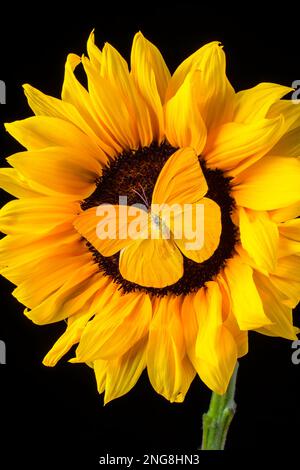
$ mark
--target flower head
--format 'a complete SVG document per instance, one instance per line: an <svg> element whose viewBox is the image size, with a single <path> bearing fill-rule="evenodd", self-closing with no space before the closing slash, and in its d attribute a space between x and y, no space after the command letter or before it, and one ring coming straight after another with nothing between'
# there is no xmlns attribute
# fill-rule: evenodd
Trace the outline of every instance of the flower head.
<svg viewBox="0 0 300 470"><path fill-rule="evenodd" d="M255 330L268 335L294 339L297 331L292 322L292 309L299 301L300 205L300 107L283 98L292 89L267 82L237 93L226 78L224 50L218 42L209 43L187 58L171 75L158 49L140 33L136 34L132 47L130 68L118 52L107 43L101 51L95 46L93 32L87 42L88 56L68 55L61 99L50 97L28 85L23 87L35 116L5 125L7 131L27 149L8 158L9 168L0 169L0 185L16 198L0 210L0 229L7 235L0 243L0 273L17 286L12 294L26 306L25 315L38 325L67 320L67 328L44 359L44 365L53 366L74 344L78 344L73 362L86 362L94 368L100 393L105 391L105 402L123 395L132 388L146 367L153 389L171 401L182 402L196 373L214 391L221 394L225 392L236 362L248 349L247 330ZM77 66L83 67L89 81L87 90L77 79L74 72Z"/></svg>

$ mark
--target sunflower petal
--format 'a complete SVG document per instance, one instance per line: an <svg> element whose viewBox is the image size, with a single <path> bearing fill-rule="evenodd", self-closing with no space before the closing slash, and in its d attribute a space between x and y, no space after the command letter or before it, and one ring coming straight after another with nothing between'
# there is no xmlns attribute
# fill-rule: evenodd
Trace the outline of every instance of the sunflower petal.
<svg viewBox="0 0 300 470"><path fill-rule="evenodd" d="M44 234L40 236L29 234L25 237L23 235L9 235L0 240L0 266L15 265L21 267L24 262L41 260L45 257L70 250L78 254L83 254L82 247L79 234L76 233L71 225L64 225L62 229L59 233L56 229L48 234Z"/></svg>
<svg viewBox="0 0 300 470"><path fill-rule="evenodd" d="M72 226L65 226L59 232L58 227L48 233L39 236L27 234L18 235L8 235L0 241L0 270L1 274L13 283L19 285L31 278L32 274L37 268L45 263L47 264L49 258L63 259L67 256L74 256L74 252L79 258L87 254L78 234L77 235ZM31 284L30 288L33 290L38 283L31 280Z"/></svg>
<svg viewBox="0 0 300 470"><path fill-rule="evenodd" d="M68 325L66 330L43 359L43 364L46 366L51 367L55 366L60 359L68 352L73 345L79 342L81 336L85 326L93 314L94 313L90 311L84 314L81 312L73 316L72 322L68 321Z"/></svg>
<svg viewBox="0 0 300 470"><path fill-rule="evenodd" d="M284 222L297 217L300 216L300 200L288 206L273 210L269 212L269 214L272 220L277 223Z"/></svg>
<svg viewBox="0 0 300 470"><path fill-rule="evenodd" d="M270 324L271 322L264 312L263 305L255 284L253 280L253 271L251 267L247 265L237 256L228 260L228 261L224 271L231 295L232 305L232 310L237 320L240 330L248 330L258 328Z"/></svg>
<svg viewBox="0 0 300 470"><path fill-rule="evenodd" d="M146 348L148 339L146 335L124 354L120 358L112 359L107 362L106 374L104 403L105 404L128 393L134 386L137 382L141 374L146 367Z"/></svg>
<svg viewBox="0 0 300 470"><path fill-rule="evenodd" d="M178 298L163 297L158 301L153 319L150 328L147 355L147 368L150 381L155 391L172 402L182 402L192 380L195 374L194 370L190 363L186 358L184 341L180 313L180 303Z"/></svg>
<svg viewBox="0 0 300 470"><path fill-rule="evenodd" d="M101 72L101 76L110 83L121 93L122 97L128 108L129 113L134 116L133 123L139 136L140 143L141 147L150 145L154 137L149 111L142 99L139 95L134 83L133 78L129 73L127 62L124 59L115 48L113 48L110 44L106 43L102 51Z"/></svg>
<svg viewBox="0 0 300 470"><path fill-rule="evenodd" d="M272 271L275 267L277 259L279 236L277 225L271 220L266 212L262 212L249 210L239 207L239 225L241 242L243 247L253 259L256 264L267 271Z"/></svg>
<svg viewBox="0 0 300 470"><path fill-rule="evenodd" d="M270 274L269 278L272 284L284 295L287 300L282 302L289 306L289 307L295 308L300 299L300 283L299 279L300 265L300 257L294 254L292 255L283 257L279 259L275 270Z"/></svg>
<svg viewBox="0 0 300 470"><path fill-rule="evenodd" d="M295 241L300 242L300 218L296 219L288 220L278 226L280 234L285 236L285 237Z"/></svg>
<svg viewBox="0 0 300 470"><path fill-rule="evenodd" d="M83 333L78 347L76 351L76 357L78 362L93 361L99 359L113 359L119 357L127 351L142 338L148 333L149 326L152 315L152 307L149 297L143 293L135 293L123 294L116 290L108 303L101 302L101 306L93 319L87 325Z"/></svg>
<svg viewBox="0 0 300 470"><path fill-rule="evenodd" d="M146 78L153 69L156 87L162 104L164 103L167 87L171 76L167 66L160 52L157 47L144 37L142 33L138 32L134 38L131 53L131 65L132 73L139 86L141 93L146 98L151 96L150 90L148 90L145 82ZM155 93L154 89L151 93Z"/></svg>
<svg viewBox="0 0 300 470"><path fill-rule="evenodd" d="M300 126L300 106L295 105L294 101L290 99L286 100L281 99L281 100L275 102L271 107L266 117L272 118L276 117L280 115L283 115L286 125L287 130L291 131L295 128Z"/></svg>
<svg viewBox="0 0 300 470"><path fill-rule="evenodd" d="M272 154L287 157L300 157L300 126L290 131L285 134L271 150Z"/></svg>
<svg viewBox="0 0 300 470"><path fill-rule="evenodd" d="M36 188L41 188L49 191L49 195L56 195L60 194L77 199L82 199L89 196L95 188L96 180L101 173L101 167L97 160L86 155L83 156L77 149L65 147L52 147L45 149L27 152L19 152L9 157L7 161L25 177L33 181Z"/></svg>
<svg viewBox="0 0 300 470"><path fill-rule="evenodd" d="M272 325L268 325L264 326L264 332L269 331L271 335L279 336L284 338L293 340L297 339L293 325L292 309L282 303L283 297L266 276L256 272L254 275L254 280L263 303L265 313L272 322Z"/></svg>
<svg viewBox="0 0 300 470"><path fill-rule="evenodd" d="M18 198L26 197L30 198L35 197L40 197L41 193L30 188L30 182L19 174L14 168L0 168L0 187L14 196Z"/></svg>
<svg viewBox="0 0 300 470"><path fill-rule="evenodd" d="M279 239L278 256L279 258L289 256L289 255L300 254L300 219L298 218L296 219L288 220L278 225L279 235Z"/></svg>
<svg viewBox="0 0 300 470"><path fill-rule="evenodd" d="M29 150L38 150L47 147L73 147L79 149L84 155L87 153L99 160L104 166L107 162L107 157L100 147L95 144L94 141L81 131L73 124L65 120L59 118L46 116L35 116L26 119L5 124L6 130L25 147Z"/></svg>
<svg viewBox="0 0 300 470"><path fill-rule="evenodd" d="M101 137L108 143L115 148L118 153L127 148L135 149L139 147L139 137L135 125L135 121L130 113L130 109L128 109L127 102L122 95L121 90L112 84L110 80L106 79L92 67L89 61L86 57L82 57L82 62L88 78L88 95L96 112L97 117L97 121L101 131Z"/></svg>
<svg viewBox="0 0 300 470"><path fill-rule="evenodd" d="M217 283L210 281L207 285L207 293L203 288L183 304L183 320L187 350L190 358L197 372L202 380L215 392L221 394L225 393L236 363L237 357L237 349L236 344L229 330L224 326L222 316L222 297ZM190 323L192 322L192 329Z"/></svg>
<svg viewBox="0 0 300 470"><path fill-rule="evenodd" d="M231 333L236 343L237 349L237 354L238 358L243 356L248 353L248 331L242 331L239 327L236 319L232 311L232 304L229 289L222 272L216 277L216 282L218 282L219 287L222 297L222 313L224 325Z"/></svg>
<svg viewBox="0 0 300 470"><path fill-rule="evenodd" d="M235 93L226 76L226 57L220 42L214 41L203 46L181 63L174 73L170 80L167 92L167 100L174 96L190 72L197 70L201 72L202 79L199 83L199 91L201 88L203 101L200 105L205 114L210 113L217 120L207 118L208 125L216 125L221 122L224 118L230 120L230 113L233 103L230 103Z"/></svg>
<svg viewBox="0 0 300 470"><path fill-rule="evenodd" d="M90 261L90 257L88 253L75 255L66 251L63 255L49 256L45 259L39 261L37 265L35 265L31 262L31 267L25 279L18 283L18 287L13 291L13 295L18 299L18 301L30 308L35 308L44 301L51 295L55 293L74 272L81 268Z"/></svg>
<svg viewBox="0 0 300 470"><path fill-rule="evenodd" d="M40 325L59 321L67 318L85 308L89 308L93 299L93 295L97 292L98 284L93 277L98 271L98 266L92 261L83 263L81 267L72 272L63 285L55 292L38 305L30 310L25 310L25 315L35 323ZM22 302L21 295L21 291L17 298ZM16 292L12 293L16 296Z"/></svg>
<svg viewBox="0 0 300 470"><path fill-rule="evenodd" d="M274 103L276 101L281 99L285 95L293 90L293 88L287 87L272 83L261 83L254 87L238 92L235 96L235 107L233 121L240 123L248 123L265 118L270 108Z"/></svg>
<svg viewBox="0 0 300 470"><path fill-rule="evenodd" d="M28 84L24 84L23 87L30 107L37 116L45 116L56 117L71 122L88 135L89 135L96 144L109 155L113 156L115 153L114 147L107 144L99 138L100 131L96 121L88 117L89 121L88 123L85 119L85 114L81 114L74 105L68 102L46 95Z"/></svg>
<svg viewBox="0 0 300 470"><path fill-rule="evenodd" d="M79 203L75 202L66 202L62 204L60 199L50 198L39 198L24 198L11 201L4 206L0 211L0 230L5 233L14 234L24 234L32 233L33 229L36 235L51 231L55 227L60 225L64 222L72 221L80 208Z"/></svg>
<svg viewBox="0 0 300 470"><path fill-rule="evenodd" d="M220 42L214 41L203 46L196 51L183 61L177 68L170 79L167 91L167 100L174 96L184 81L189 72L198 69L204 69L203 64L208 63L213 49L220 46Z"/></svg>
<svg viewBox="0 0 300 470"><path fill-rule="evenodd" d="M105 391L106 373L108 361L106 360L99 359L93 362L93 366L97 384L97 389L99 394L103 393ZM73 359L72 358L69 362L74 363Z"/></svg>
<svg viewBox="0 0 300 470"><path fill-rule="evenodd" d="M285 207L298 201L300 194L300 160L293 158L276 157L267 156L259 161L243 172L238 177L234 182L235 184L232 189L233 195L238 205L256 210L271 210Z"/></svg>
<svg viewBox="0 0 300 470"><path fill-rule="evenodd" d="M94 31L93 29L89 36L87 43L87 50L91 64L93 65L98 72L100 72L102 59L102 55L100 50L99 49L95 44L95 36Z"/></svg>
<svg viewBox="0 0 300 470"><path fill-rule="evenodd" d="M185 80L176 93L166 104L165 110L166 124L166 136L168 140L173 147L193 147L198 156L200 155L206 143L207 133L206 127L200 112L195 98L197 83L197 76L196 72L191 74L188 74Z"/></svg>
<svg viewBox="0 0 300 470"><path fill-rule="evenodd" d="M230 176L234 176L233 171L230 171L238 167L252 165L269 151L274 146L281 136L283 132L284 120L280 115L278 118L270 119L264 119L246 124L233 122L227 123L221 126L211 133L204 154L209 166L214 168L216 167L228 172Z"/></svg>
<svg viewBox="0 0 300 470"><path fill-rule="evenodd" d="M158 49L139 32L134 37L131 53L131 71L133 79L139 91L149 107L153 129L153 133L158 142L161 142L164 136L164 122L163 105L167 86L170 76L169 71Z"/></svg>

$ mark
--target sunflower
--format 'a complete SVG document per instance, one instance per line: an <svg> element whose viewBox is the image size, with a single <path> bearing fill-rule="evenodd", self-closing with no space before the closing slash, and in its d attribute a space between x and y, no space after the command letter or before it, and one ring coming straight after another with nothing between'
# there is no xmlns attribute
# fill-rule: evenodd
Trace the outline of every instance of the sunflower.
<svg viewBox="0 0 300 470"><path fill-rule="evenodd" d="M248 353L248 330L294 340L298 330L293 326L292 311L299 299L300 207L300 107L284 97L292 88L266 82L236 93L226 76L224 51L219 41L206 44L185 60L171 75L158 49L139 32L133 39L130 69L121 55L108 43L100 50L96 47L93 32L87 42L87 57L70 54L67 58L61 99L48 96L29 85L24 85L25 93L35 116L7 124L5 129L27 149L7 158L10 167L0 169L0 186L16 198L1 208L0 228L7 236L0 241L0 273L17 286L12 294L26 307L24 314L39 325L66 320L67 328L42 361L47 366L54 366L74 345L78 345L72 363L86 363L94 369L99 393L105 392L104 403L128 393L146 368L153 388L171 402L182 402L196 373L215 393L224 394L238 358ZM187 203L193 223L197 204L204 208L203 244L188 250L185 237L176 237L175 222L180 211L174 214L166 228L163 210L158 213L149 208L156 204L162 207L173 203L181 206ZM120 229L129 226L123 215L142 202L147 204L144 232L148 231L150 219L164 228L155 239L120 237ZM113 208L118 228L115 238L100 237L98 207ZM75 69L82 66L87 76L87 89L76 78ZM169 239L162 234L167 230L171 235ZM120 203L120 197L126 197L126 204Z"/></svg>

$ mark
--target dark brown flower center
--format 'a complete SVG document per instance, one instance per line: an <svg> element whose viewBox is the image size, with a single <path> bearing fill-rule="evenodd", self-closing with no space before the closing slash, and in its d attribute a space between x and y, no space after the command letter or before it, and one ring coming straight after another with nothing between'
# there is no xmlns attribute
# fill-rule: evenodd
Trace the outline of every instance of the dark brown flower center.
<svg viewBox="0 0 300 470"><path fill-rule="evenodd" d="M234 247L238 239L238 231L231 219L231 214L234 208L234 201L230 194L230 178L224 176L221 170L207 168L203 158L199 155L199 162L206 179L209 188L206 196L216 202L221 210L222 231L218 248L209 259L200 264L184 257L184 274L175 284L162 288L144 287L124 279L119 272L119 253L109 257L103 257L90 243L86 243L101 271L111 277L113 281L121 285L124 292L143 291L160 297L168 294L183 295L196 291L215 276L225 265L227 259L231 258L234 252ZM176 150L166 142L159 145L154 142L151 146L132 151L125 151L105 167L94 192L91 196L82 202L82 209L86 210L101 204L119 204L119 196L127 196L127 205L146 203L151 204L152 195L156 181L165 163Z"/></svg>

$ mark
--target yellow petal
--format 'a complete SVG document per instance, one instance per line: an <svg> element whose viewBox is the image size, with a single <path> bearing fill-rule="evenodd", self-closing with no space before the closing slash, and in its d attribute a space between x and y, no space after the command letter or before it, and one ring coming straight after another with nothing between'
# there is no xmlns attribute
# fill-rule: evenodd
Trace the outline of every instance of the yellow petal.
<svg viewBox="0 0 300 470"><path fill-rule="evenodd" d="M243 172L238 176L232 189L232 193L238 205L257 210L271 210L285 207L299 200L300 192L300 160L293 158L275 157L267 156L259 161Z"/></svg>
<svg viewBox="0 0 300 470"><path fill-rule="evenodd" d="M6 130L25 147L29 150L38 150L47 147L53 147L62 146L78 148L83 154L87 153L98 160L104 165L107 163L107 157L100 147L95 144L94 141L81 131L73 124L65 120L59 118L46 116L34 116L26 119L5 124Z"/></svg>
<svg viewBox="0 0 300 470"><path fill-rule="evenodd" d="M106 79L94 70L86 56L81 58L88 80L89 95L93 108L96 112L98 124L101 130L100 136L119 152L127 148L133 149L138 148L140 144L135 122L130 113L130 109L128 109L127 102L122 95L121 91L112 84L110 80Z"/></svg>
<svg viewBox="0 0 300 470"><path fill-rule="evenodd" d="M269 276L270 280L275 287L284 295L286 300L282 302L290 307L294 308L300 300L300 282L299 278L300 270L300 257L296 255L289 255L291 256L286 256L279 259L275 270Z"/></svg>
<svg viewBox="0 0 300 470"><path fill-rule="evenodd" d="M93 314L94 313L90 311L86 313L81 312L72 317L72 322L68 321L68 325L65 331L62 335L43 359L43 364L46 366L51 367L55 366L60 359L68 352L73 345L79 342L81 336L85 326Z"/></svg>
<svg viewBox="0 0 300 470"><path fill-rule="evenodd" d="M148 239L135 241L130 245L123 249L120 254L119 265L119 270L122 276L127 280L142 286L160 288L176 283L183 275L183 258L180 252L174 243L170 240L161 238L162 239Z"/></svg>
<svg viewBox="0 0 300 470"><path fill-rule="evenodd" d="M26 278L26 271L30 274L35 266L52 256L58 256L62 257L66 253L75 253L78 255L85 254L86 250L80 239L80 235L76 233L71 225L67 226L63 223L63 228L59 232L57 227L52 231L47 234L39 235L39 236L28 234L24 238L24 234L20 235L8 235L0 241L0 261L1 273L13 282L17 284Z"/></svg>
<svg viewBox="0 0 300 470"><path fill-rule="evenodd" d="M197 263L201 263L211 257L217 248L219 244L222 229L221 218L221 212L219 206L212 200L208 198L202 198L199 203L190 205L184 209L184 214L177 214L174 220L174 228L172 228L174 237L174 241L184 255ZM202 210L204 211L202 218ZM201 212L197 209L200 208Z"/></svg>
<svg viewBox="0 0 300 470"><path fill-rule="evenodd" d="M299 157L299 140L300 112L291 100L277 100L271 107L266 116L270 120L282 120L283 123L281 128L278 133L270 143L272 144L265 155L273 155L295 157ZM237 167L229 172L229 176L234 177L243 171L259 159L255 156L241 162ZM261 107L253 103L253 121L258 109L264 110L265 106L261 103ZM276 95L276 87L268 93L266 90L266 96ZM282 92L292 90L286 87L281 87ZM275 85L278 89L278 94L280 91L280 85ZM262 88L258 94L264 89ZM257 114L260 115L260 110Z"/></svg>
<svg viewBox="0 0 300 470"><path fill-rule="evenodd" d="M192 54L179 65L172 76L168 86L167 95L167 100L174 96L184 81L188 73L196 69L203 69L203 64L205 64L209 61L212 51L220 45L219 41L214 41L204 45Z"/></svg>
<svg viewBox="0 0 300 470"><path fill-rule="evenodd" d="M285 134L272 149L271 152L274 155L278 155L286 157L300 157L300 126L290 131Z"/></svg>
<svg viewBox="0 0 300 470"><path fill-rule="evenodd" d="M197 305L197 296L195 300L195 308L200 310L199 319L199 330L195 346L195 352L196 356L199 361L198 372L201 378L211 389L220 394L225 393L236 364L237 358L237 351L236 344L229 330L224 326L222 318L222 296L217 282L208 282L206 285L207 289L206 294L206 309L202 307L202 302Z"/></svg>
<svg viewBox="0 0 300 470"><path fill-rule="evenodd" d="M101 140L110 148L114 149L115 151L119 151L120 147L107 130L100 120L91 95L80 83L75 76L74 71L77 66L81 63L80 57L75 54L69 54L65 66L65 73L62 91L62 100L73 105L88 124L99 136Z"/></svg>
<svg viewBox="0 0 300 470"><path fill-rule="evenodd" d="M155 79L155 84L162 104L164 101L166 92L169 80L170 80L170 73L166 64L159 50L155 45L145 38L141 32L138 32L135 36L133 42L131 54L131 67L132 73L139 86L141 92L146 99L151 97L150 90L147 90L146 84L147 76L153 71ZM151 90L154 95L156 90Z"/></svg>
<svg viewBox="0 0 300 470"><path fill-rule="evenodd" d="M300 201L298 201L286 207L279 208L269 212L269 214L272 220L277 223L284 222L288 220L293 219L299 216L300 216Z"/></svg>
<svg viewBox="0 0 300 470"><path fill-rule="evenodd" d="M198 372L199 359L198 361L195 354L195 347L198 333L199 329L199 320L200 310L205 309L206 307L206 300L204 288L201 288L196 294L194 293L189 294L184 297L181 310L182 325L184 336L185 343L187 354L191 362L197 371ZM196 296L198 297L197 304L199 308L196 311L195 306L195 300Z"/></svg>
<svg viewBox="0 0 300 470"><path fill-rule="evenodd" d="M148 225L148 214L141 209L123 205L117 205L103 204L97 207L93 207L83 212L74 220L74 226L79 233L87 240L104 256L111 256L132 243L135 239L140 237ZM133 224L135 220L134 228L139 231L136 233L131 230L131 223Z"/></svg>
<svg viewBox="0 0 300 470"><path fill-rule="evenodd" d="M139 142L140 146L147 146L151 144L154 138L154 135L149 110L139 95L134 83L133 77L130 76L127 63L117 50L107 43L106 43L102 51L101 66L101 76L110 83L120 92L123 99L127 106L129 112L132 117L132 123L135 128L135 132L139 135Z"/></svg>
<svg viewBox="0 0 300 470"><path fill-rule="evenodd" d="M210 131L224 123L232 120L234 100L234 90L226 77L225 68L225 56L223 50L219 47L215 47L209 62L203 69L201 68L196 71L197 90L196 95L197 103L204 121L208 130Z"/></svg>
<svg viewBox="0 0 300 470"><path fill-rule="evenodd" d="M226 58L222 47L219 42L215 41L204 46L197 51L188 58L180 65L171 78L167 94L168 100L174 95L184 81L188 73L195 72L196 88L195 99L199 108L207 128L211 129L219 125L232 119L234 99L234 91L226 76Z"/></svg>
<svg viewBox="0 0 300 470"><path fill-rule="evenodd" d="M291 255L300 254L300 241L293 240L284 236L280 234L279 241L278 254L278 258L285 257Z"/></svg>
<svg viewBox="0 0 300 470"><path fill-rule="evenodd" d="M259 266L242 246L239 242L237 245L236 243L235 249L236 253L240 256L241 260L247 265L248 265L253 269L267 276L268 276L268 270L265 269Z"/></svg>
<svg viewBox="0 0 300 470"><path fill-rule="evenodd" d="M170 206L173 204L191 204L200 201L207 191L208 187L204 176L200 166L198 158L195 152L192 148L185 148L177 151L169 158L160 173L154 188L152 198L152 204L167 204Z"/></svg>
<svg viewBox="0 0 300 470"><path fill-rule="evenodd" d="M234 339L236 344L237 350L237 354L238 358L243 356L248 353L248 332L240 330L236 319L232 311L232 305L229 288L224 278L223 272L220 272L215 281L218 282L219 287L222 297L222 313L224 325L230 332Z"/></svg>
<svg viewBox="0 0 300 470"><path fill-rule="evenodd" d="M279 235L280 235L279 239L278 258L296 254L300 254L300 218L296 219L288 220L278 225Z"/></svg>
<svg viewBox="0 0 300 470"><path fill-rule="evenodd" d="M14 234L27 234L33 232L38 235L47 232L64 222L72 221L80 208L78 203L72 203L65 202L63 205L60 199L50 198L39 198L23 198L19 200L13 200L6 204L0 211L0 230L5 233Z"/></svg>
<svg viewBox="0 0 300 470"><path fill-rule="evenodd" d="M153 129L154 138L160 143L164 136L164 121L163 106L167 86L170 76L169 71L158 49L139 32L134 37L131 53L131 71L133 79L139 91L149 107Z"/></svg>
<svg viewBox="0 0 300 470"><path fill-rule="evenodd" d="M106 404L110 401L126 394L132 389L138 380L141 374L146 367L146 348L148 339L146 335L124 354L119 358L113 359L108 361L106 371L105 391L104 402Z"/></svg>
<svg viewBox="0 0 300 470"><path fill-rule="evenodd" d="M148 295L141 293L134 293L124 294L116 290L110 301L105 303L101 302L101 306L95 316L87 325L83 333L78 347L76 351L77 362L93 361L99 359L113 359L121 356L125 353L135 344L148 333L149 326L152 315L152 306Z"/></svg>
<svg viewBox="0 0 300 470"><path fill-rule="evenodd" d="M108 361L106 360L99 359L95 361L94 360L93 366L96 379L97 383L97 389L99 394L103 393L105 390L106 375L107 365ZM73 362L72 358L69 362Z"/></svg>
<svg viewBox="0 0 300 470"><path fill-rule="evenodd" d="M30 107L37 116L45 116L56 117L71 122L85 133L103 150L112 157L115 153L114 147L110 146L100 139L99 135L100 133L99 126L95 120L88 117L89 122L85 121L84 115L72 104L44 94L30 85L26 84L23 87Z"/></svg>
<svg viewBox="0 0 300 470"><path fill-rule="evenodd" d="M228 260L224 271L231 295L232 305L232 310L237 320L240 330L246 330L255 329L271 323L264 311L262 302L253 279L253 272L252 268L244 263L239 256L236 256Z"/></svg>
<svg viewBox="0 0 300 470"><path fill-rule="evenodd" d="M206 127L200 112L195 98L197 90L197 73L189 73L175 95L166 103L165 111L166 123L166 136L170 144L174 147L193 147L198 156L200 155L206 142L207 132Z"/></svg>
<svg viewBox="0 0 300 470"><path fill-rule="evenodd" d="M223 49L223 47L219 41L213 41L199 48L197 51L192 54L179 65L172 76L168 86L167 96L169 100L178 90L189 72L196 70L200 70L205 75L210 75L212 70L217 71L223 80L227 79L225 73L226 59ZM217 81L218 77L213 78Z"/></svg>
<svg viewBox="0 0 300 470"><path fill-rule="evenodd" d="M90 34L87 43L87 50L91 64L92 64L94 68L100 72L102 59L102 55L100 50L99 49L95 44L95 40L94 29Z"/></svg>
<svg viewBox="0 0 300 470"><path fill-rule="evenodd" d="M266 117L267 113L274 102L280 100L285 95L294 90L291 88L272 83L261 83L254 87L238 92L235 96L235 108L234 110L233 121L240 123L249 123Z"/></svg>
<svg viewBox="0 0 300 470"><path fill-rule="evenodd" d="M232 170L241 165L246 166L251 165L258 160L272 148L282 135L284 122L283 118L280 115L278 118L270 119L264 119L246 124L233 122L224 124L211 133L204 153L206 161L210 167L216 167L226 171L230 171L230 176L235 176Z"/></svg>
<svg viewBox="0 0 300 470"><path fill-rule="evenodd" d="M14 196L18 198L25 197L30 197L28 198L36 197L40 197L42 194L36 191L30 187L30 182L19 174L15 169L11 168L0 168L0 187Z"/></svg>
<svg viewBox="0 0 300 470"><path fill-rule="evenodd" d="M30 311L25 310L25 315L35 323L38 324L44 324L56 322L64 319L76 313L84 308L89 308L93 300L93 297L99 286L94 280L93 277L98 271L98 265L91 261L86 263L78 269L72 272L60 289L51 295Z"/></svg>
<svg viewBox="0 0 300 470"><path fill-rule="evenodd" d="M299 106L295 105L292 100L280 100L272 105L268 114L268 117L272 118L281 115L284 117L285 125L284 133L274 147L268 152L273 155L296 157L299 157L299 143L300 121L300 111Z"/></svg>
<svg viewBox="0 0 300 470"><path fill-rule="evenodd" d="M279 336L284 338L293 340L297 339L293 325L292 313L292 309L282 303L282 296L279 291L275 288L267 277L257 272L254 275L254 280L263 303L265 313L272 322L272 325L268 325L264 327L264 331L269 331L271 335Z"/></svg>
<svg viewBox="0 0 300 470"><path fill-rule="evenodd" d="M69 253L65 249L64 256L60 255L50 256L39 261L37 265L31 262L31 269L28 273L25 279L18 283L18 287L13 291L13 295L18 299L18 301L30 308L35 308L44 301L51 295L55 293L73 273L79 269L84 267L85 263L89 263L90 257L88 253L82 255L78 255L74 253Z"/></svg>
<svg viewBox="0 0 300 470"><path fill-rule="evenodd" d="M280 234L285 236L285 237L290 239L296 241L300 242L300 219L298 218L299 219L288 220L278 226Z"/></svg>
<svg viewBox="0 0 300 470"><path fill-rule="evenodd" d="M234 340L229 330L224 326L222 316L222 297L219 289L217 283L210 281L207 285L207 293L204 288L193 294L185 297L182 308L182 317L186 346L188 354L192 363L200 377L206 384L210 388L216 393L223 394L226 390L236 362L237 356L237 348Z"/></svg>
<svg viewBox="0 0 300 470"><path fill-rule="evenodd" d="M56 195L61 194L79 200L89 196L95 188L95 184L97 179L101 173L101 167L97 160L87 155L83 155L77 149L65 147L53 147L35 151L21 152L9 157L7 161L25 177L35 182L35 187L44 189L49 191L49 195Z"/></svg>
<svg viewBox="0 0 300 470"><path fill-rule="evenodd" d="M273 104L270 109L268 113L267 117L272 118L276 117L280 115L283 115L286 125L286 130L292 131L295 128L300 126L300 107L296 105L291 99L285 100L281 99Z"/></svg>
<svg viewBox="0 0 300 470"><path fill-rule="evenodd" d="M184 340L181 320L180 315L180 300L176 297L164 297L159 299L156 305L156 310L150 328L147 352L147 368L150 381L155 391L172 402L182 402L188 389L190 384L194 377L195 371L186 357Z"/></svg>
<svg viewBox="0 0 300 470"><path fill-rule="evenodd" d="M241 242L243 247L253 259L257 265L266 270L271 271L275 268L277 258L279 237L277 225L270 218L266 212L248 210L241 207L239 209L239 225Z"/></svg>

